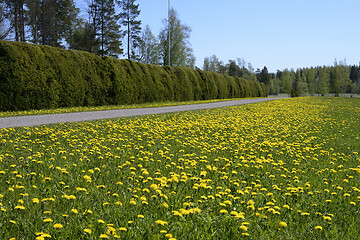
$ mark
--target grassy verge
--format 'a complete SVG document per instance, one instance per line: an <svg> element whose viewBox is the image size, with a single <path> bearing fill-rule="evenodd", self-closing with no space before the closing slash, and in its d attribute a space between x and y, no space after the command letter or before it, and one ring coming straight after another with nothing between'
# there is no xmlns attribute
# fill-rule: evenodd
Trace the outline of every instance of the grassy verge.
<svg viewBox="0 0 360 240"><path fill-rule="evenodd" d="M55 114L65 113L80 112L95 111L118 110L122 109L141 108L151 108L158 107L175 106L182 105L199 104L217 102L225 101L240 100L247 98L235 98L233 99L217 99L213 100L191 101L174 102L166 101L168 102L145 103L141 104L123 105L104 106L82 107L64 108L52 109L34 110L9 112L0 112L0 117L28 116L31 115Z"/></svg>
<svg viewBox="0 0 360 240"><path fill-rule="evenodd" d="M0 226L0 239L50 239L100 239L317 239L359 239L360 183L360 99L332 98L294 98L235 107L205 110L136 118L126 118L88 122L60 124L37 127L0 129Z"/></svg>

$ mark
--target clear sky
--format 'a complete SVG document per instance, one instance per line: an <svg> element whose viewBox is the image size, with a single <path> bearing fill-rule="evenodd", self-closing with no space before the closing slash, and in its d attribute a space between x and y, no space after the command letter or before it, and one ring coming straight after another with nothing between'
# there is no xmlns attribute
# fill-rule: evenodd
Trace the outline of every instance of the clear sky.
<svg viewBox="0 0 360 240"><path fill-rule="evenodd" d="M266 67L272 72L278 70L325 65L333 65L335 59L342 60L346 57L347 64L351 65L360 63L360 0L221 0L170 0L171 5L177 12L183 24L190 26L192 30L190 41L196 57L196 65L202 69L204 57L210 56L214 54L225 63L230 59L243 58L246 62L250 62L255 69ZM167 18L168 0L136 0L141 11L140 18L144 27L148 24L156 37L163 26L162 19Z"/></svg>

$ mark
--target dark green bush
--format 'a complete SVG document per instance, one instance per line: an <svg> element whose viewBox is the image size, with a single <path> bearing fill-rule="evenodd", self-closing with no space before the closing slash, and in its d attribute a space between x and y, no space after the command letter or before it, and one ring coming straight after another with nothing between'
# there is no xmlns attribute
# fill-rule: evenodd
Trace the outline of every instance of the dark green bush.
<svg viewBox="0 0 360 240"><path fill-rule="evenodd" d="M0 41L0 111L9 111L80 106L91 106L138 103L160 101L182 101L266 96L267 91L264 84L258 82L216 73L177 67L147 65L128 60L119 60L109 57L100 57L90 53L72 50L67 50L40 45L35 45L27 43Z"/></svg>

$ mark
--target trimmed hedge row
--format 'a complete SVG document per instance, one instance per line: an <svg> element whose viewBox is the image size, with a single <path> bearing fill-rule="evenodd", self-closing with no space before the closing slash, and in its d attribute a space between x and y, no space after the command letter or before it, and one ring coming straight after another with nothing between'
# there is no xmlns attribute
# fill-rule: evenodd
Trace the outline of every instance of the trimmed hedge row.
<svg viewBox="0 0 360 240"><path fill-rule="evenodd" d="M250 97L261 97L266 96L267 92L264 85L258 82L205 71L174 67L163 67L152 65L148 65L128 60L119 60L109 57L102 57L86 52L60 49L47 46L16 42L0 41L0 111L10 111L81 106L117 105L161 101L182 101Z"/></svg>

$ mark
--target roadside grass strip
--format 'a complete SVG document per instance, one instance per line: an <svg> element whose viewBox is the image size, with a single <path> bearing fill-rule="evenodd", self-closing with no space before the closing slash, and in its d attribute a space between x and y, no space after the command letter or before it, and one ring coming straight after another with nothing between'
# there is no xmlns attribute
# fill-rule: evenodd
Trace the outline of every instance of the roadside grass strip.
<svg viewBox="0 0 360 240"><path fill-rule="evenodd" d="M143 108L153 108L160 107L177 106L182 105L199 104L219 102L226 101L241 100L250 99L248 98L235 98L231 99L218 99L208 100L192 101L170 102L172 101L163 102L145 103L139 104L119 105L97 106L80 107L64 108L48 109L34 110L18 111L14 111L0 112L0 118L3 117L27 116L36 115L52 114L71 113L78 112L101 111L113 110Z"/></svg>

